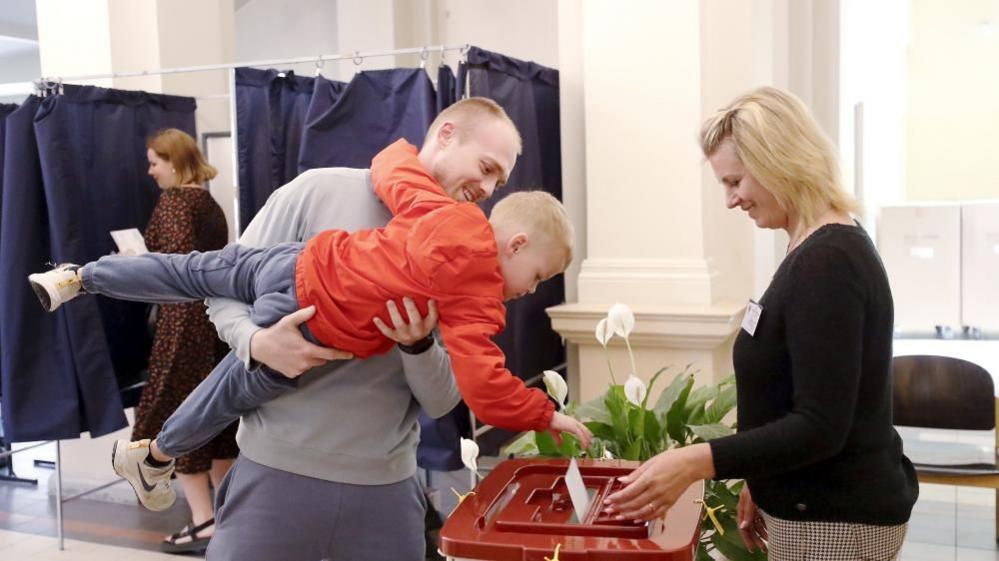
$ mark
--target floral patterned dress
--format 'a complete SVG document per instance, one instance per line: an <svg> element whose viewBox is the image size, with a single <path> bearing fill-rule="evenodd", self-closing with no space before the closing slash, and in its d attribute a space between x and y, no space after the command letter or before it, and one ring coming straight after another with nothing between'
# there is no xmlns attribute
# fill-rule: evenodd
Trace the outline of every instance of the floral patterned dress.
<svg viewBox="0 0 999 561"><path fill-rule="evenodd" d="M211 371L227 351L209 320L203 302L160 305L156 325L156 330L148 365L149 377L136 410L132 439L155 438L165 421L188 395ZM207 190L192 186L164 189L153 212L145 233L145 241L149 251L164 253L185 253L220 249L227 243L227 228L223 212ZM191 474L209 471L213 459L235 458L238 453L235 437L236 422L207 445L177 460L176 469L179 473Z"/></svg>

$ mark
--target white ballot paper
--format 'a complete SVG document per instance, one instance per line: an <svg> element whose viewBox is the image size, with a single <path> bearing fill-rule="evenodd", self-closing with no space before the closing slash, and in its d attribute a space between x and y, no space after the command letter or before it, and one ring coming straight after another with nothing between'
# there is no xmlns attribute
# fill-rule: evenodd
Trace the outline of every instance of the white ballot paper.
<svg viewBox="0 0 999 561"><path fill-rule="evenodd" d="M585 486L576 459L572 458L565 476L566 483L573 506L577 520L582 524L589 507L590 498Z"/></svg>
<svg viewBox="0 0 999 561"><path fill-rule="evenodd" d="M148 253L142 234L135 228L111 231L110 234L117 246L119 254L124 255L140 255Z"/></svg>

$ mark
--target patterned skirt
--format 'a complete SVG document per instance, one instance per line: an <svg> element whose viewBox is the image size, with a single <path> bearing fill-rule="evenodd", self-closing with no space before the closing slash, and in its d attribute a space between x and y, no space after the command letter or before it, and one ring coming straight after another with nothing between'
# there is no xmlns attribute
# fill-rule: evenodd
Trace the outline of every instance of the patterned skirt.
<svg viewBox="0 0 999 561"><path fill-rule="evenodd" d="M907 523L893 526L881 526L851 523L802 521L785 520L771 516L761 510L768 533L768 561L891 561L897 559L907 531Z"/></svg>

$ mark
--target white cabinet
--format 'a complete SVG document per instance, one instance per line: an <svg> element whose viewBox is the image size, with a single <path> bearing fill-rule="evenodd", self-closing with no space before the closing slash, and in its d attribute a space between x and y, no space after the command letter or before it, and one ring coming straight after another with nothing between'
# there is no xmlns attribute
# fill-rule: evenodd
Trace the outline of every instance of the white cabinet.
<svg viewBox="0 0 999 561"><path fill-rule="evenodd" d="M886 268L894 297L895 328L904 331L931 332L938 325L945 325L959 331L962 324L961 311L961 206L957 204L913 205L882 208L878 229L878 248Z"/></svg>
<svg viewBox="0 0 999 561"><path fill-rule="evenodd" d="M962 324L990 332L999 331L999 201L991 202L968 203L962 206Z"/></svg>

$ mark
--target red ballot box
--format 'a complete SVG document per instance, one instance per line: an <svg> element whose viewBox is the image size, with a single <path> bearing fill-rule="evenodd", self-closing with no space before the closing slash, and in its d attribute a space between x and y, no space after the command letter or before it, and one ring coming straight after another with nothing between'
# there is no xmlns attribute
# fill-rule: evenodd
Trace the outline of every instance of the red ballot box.
<svg viewBox="0 0 999 561"><path fill-rule="evenodd" d="M639 466L638 462L615 460L577 460L590 502L589 508L581 521L576 518L565 480L568 459L510 459L498 465L456 509L440 531L440 550L451 561L542 561L546 558L554 559L555 546L559 545L558 561L684 561L693 560L700 532L704 484L700 481L688 488L663 519L639 523L629 520L617 520L603 513L603 499L623 486L616 480Z"/></svg>

